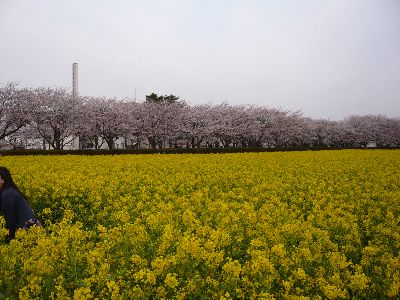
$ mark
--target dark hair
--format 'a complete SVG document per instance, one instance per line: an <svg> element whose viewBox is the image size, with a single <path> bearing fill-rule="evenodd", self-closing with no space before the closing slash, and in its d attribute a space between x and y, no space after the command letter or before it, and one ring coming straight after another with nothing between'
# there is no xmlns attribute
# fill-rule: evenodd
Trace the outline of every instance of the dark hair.
<svg viewBox="0 0 400 300"><path fill-rule="evenodd" d="M17 188L16 184L15 183L12 178L10 171L5 167L0 167L0 175L1 177L4 181L4 185L2 189L3 190L10 187Z"/></svg>
<svg viewBox="0 0 400 300"><path fill-rule="evenodd" d="M0 196L2 192L3 191L8 188L13 188L16 190L22 195L25 200L27 200L26 196L20 191L18 187L13 180L12 176L9 170L5 167L0 166L0 175L3 180L4 180L4 184L0 191Z"/></svg>

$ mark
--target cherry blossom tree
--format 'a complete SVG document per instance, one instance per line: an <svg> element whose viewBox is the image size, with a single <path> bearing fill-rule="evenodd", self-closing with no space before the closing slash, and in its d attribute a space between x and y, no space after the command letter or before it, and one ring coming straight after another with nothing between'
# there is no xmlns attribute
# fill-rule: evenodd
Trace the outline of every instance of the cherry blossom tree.
<svg viewBox="0 0 400 300"><path fill-rule="evenodd" d="M71 142L76 138L80 131L82 126L82 100L78 97L74 97L64 88L39 88L34 90L33 101L34 105L30 113L38 134L55 150L62 150L66 144Z"/></svg>
<svg viewBox="0 0 400 300"><path fill-rule="evenodd" d="M120 101L114 98L98 98L87 103L86 104L88 109L87 122L88 126L86 127L90 130L85 130L85 136L91 139L97 149L105 142L110 150L114 148L114 144L117 139L124 136L126 134L127 124L127 112L124 108L124 104Z"/></svg>
<svg viewBox="0 0 400 300"><path fill-rule="evenodd" d="M302 125L307 124L302 121L302 117L300 112L294 112L279 110L275 109L277 110L273 110L271 117L271 126L268 128L265 140L266 144L271 147L289 147L298 144L302 139L296 136L302 134Z"/></svg>
<svg viewBox="0 0 400 300"><path fill-rule="evenodd" d="M165 147L168 143L171 147L177 142L180 125L181 116L186 105L184 102L175 102L162 101L158 102L144 102L141 107L140 117L138 121L138 129L141 135L146 137L149 143L149 146L153 149Z"/></svg>
<svg viewBox="0 0 400 300"><path fill-rule="evenodd" d="M1 140L16 133L21 129L30 123L31 119L29 114L30 108L31 91L28 89L19 89L15 83L10 83L0 86L0 140Z"/></svg>
<svg viewBox="0 0 400 300"><path fill-rule="evenodd" d="M221 143L224 148L228 148L235 143L235 144L239 142L241 137L240 130L242 126L243 128L243 123L247 121L247 116L243 110L243 107L237 106L231 106L225 103L218 105L214 106L210 113L212 120L211 119L212 127L212 136L216 139L214 139L218 144Z"/></svg>
<svg viewBox="0 0 400 300"><path fill-rule="evenodd" d="M396 118L393 118L392 121L392 127L391 125L392 131L394 142L394 146L399 147L400 147L400 117Z"/></svg>
<svg viewBox="0 0 400 300"><path fill-rule="evenodd" d="M139 148L140 146L141 140L145 137L139 128L142 108L142 104L132 100L128 99L122 103L125 121L123 125L122 131L125 139L125 147L132 147Z"/></svg>
<svg viewBox="0 0 400 300"><path fill-rule="evenodd" d="M373 137L373 141L376 143L377 147L383 148L390 147L394 146L396 138L395 135L395 124L392 119L386 117L382 115L369 115L370 125L370 130Z"/></svg>
<svg viewBox="0 0 400 300"><path fill-rule="evenodd" d="M316 120L312 120L311 123L311 137L312 145L315 146L327 146L332 145L334 138L334 136L333 138L334 133L333 129L336 123L337 122L329 120L323 119L318 119Z"/></svg>
<svg viewBox="0 0 400 300"><path fill-rule="evenodd" d="M351 148L356 146L353 141L354 141L354 133L352 129L346 122L342 121L332 121L329 128L331 130L330 137L330 145L334 147L341 148Z"/></svg>
<svg viewBox="0 0 400 300"><path fill-rule="evenodd" d="M83 107L84 124L80 136L81 144L83 148L89 148L100 149L106 141L102 137L102 114L101 103L103 99L99 98L89 97L84 98L82 109Z"/></svg>
<svg viewBox="0 0 400 300"><path fill-rule="evenodd" d="M185 143L187 148L199 148L205 139L210 136L211 130L210 105L196 105L192 107L187 105L188 106L183 107L181 114L180 126L179 130L180 136Z"/></svg>
<svg viewBox="0 0 400 300"><path fill-rule="evenodd" d="M243 117L243 121L240 127L240 135L241 143L243 147L262 147L268 130L272 125L271 118L273 110L265 107L251 106L243 107L244 113Z"/></svg>
<svg viewBox="0 0 400 300"><path fill-rule="evenodd" d="M159 96L153 93L146 96L146 101L141 103L125 99L121 101L113 98L73 97L70 92L63 88L20 89L13 82L0 86L0 139L15 147L36 147L38 138L51 148L62 150L64 146L79 136L81 144L99 149L106 143L109 149L113 149L116 141L122 139L133 147L139 147L141 142L148 142L149 147L156 148L185 146L189 148L208 147L288 147L315 146L342 147L364 147L376 144L377 147L400 147L400 119L378 115L350 116L340 121L305 118L299 110L294 112L275 108L251 105L232 106L226 103L215 105L189 105L174 95Z"/></svg>
<svg viewBox="0 0 400 300"><path fill-rule="evenodd" d="M302 114L300 111L296 111L289 114L288 119L288 136L290 141L287 143L289 147L307 147L311 146L311 129L310 124L306 118Z"/></svg>
<svg viewBox="0 0 400 300"><path fill-rule="evenodd" d="M42 137L38 133L34 124L30 123L22 128L16 132L6 137L7 142L15 149L47 149Z"/></svg>
<svg viewBox="0 0 400 300"><path fill-rule="evenodd" d="M390 141L390 145L393 147L400 147L400 117L396 117L398 118L390 118L388 122L389 124L389 129L390 135L389 137Z"/></svg>
<svg viewBox="0 0 400 300"><path fill-rule="evenodd" d="M358 145L364 147L371 143L375 143L379 146L383 146L383 145L388 143L384 135L386 135L388 129L387 118L382 116L373 115L369 115L361 116L354 115L345 119L345 122L351 130L353 138L353 144L357 146Z"/></svg>

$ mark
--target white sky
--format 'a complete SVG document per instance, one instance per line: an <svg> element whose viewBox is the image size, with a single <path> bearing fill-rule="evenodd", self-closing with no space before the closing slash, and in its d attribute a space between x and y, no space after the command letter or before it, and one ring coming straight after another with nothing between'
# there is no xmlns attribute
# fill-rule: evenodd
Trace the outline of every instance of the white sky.
<svg viewBox="0 0 400 300"><path fill-rule="evenodd" d="M205 103L254 104L302 111L306 117L340 119L353 114L384 114L388 116L400 116L400 0L195 0L9 0L0 0L0 84L15 80L22 86L59 86L71 88L72 62L79 63L79 91L81 95L117 97L133 97L136 89L137 100L143 100L147 93L174 94L192 104Z"/></svg>

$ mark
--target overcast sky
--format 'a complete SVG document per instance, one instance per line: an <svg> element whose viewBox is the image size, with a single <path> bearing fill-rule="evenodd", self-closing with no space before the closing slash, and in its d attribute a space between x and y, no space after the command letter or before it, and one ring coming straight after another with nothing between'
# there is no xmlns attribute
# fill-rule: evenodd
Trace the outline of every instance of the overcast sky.
<svg viewBox="0 0 400 300"><path fill-rule="evenodd" d="M174 94L192 104L205 103L253 104L302 111L306 117L340 119L353 114L384 114L388 116L400 116L400 0L247 0L113 0L0 0L0 84L15 80L22 86L71 87L72 62L79 63L79 91L81 95L124 98L137 96L142 101L147 93Z"/></svg>

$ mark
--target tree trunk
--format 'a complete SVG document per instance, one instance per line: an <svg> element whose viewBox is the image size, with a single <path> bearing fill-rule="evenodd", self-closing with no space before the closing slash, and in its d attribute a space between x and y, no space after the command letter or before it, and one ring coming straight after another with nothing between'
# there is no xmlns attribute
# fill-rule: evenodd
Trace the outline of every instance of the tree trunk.
<svg viewBox="0 0 400 300"><path fill-rule="evenodd" d="M149 145L152 149L156 149L157 145L157 143L154 137L148 137Z"/></svg>
<svg viewBox="0 0 400 300"><path fill-rule="evenodd" d="M195 148L195 138L193 135L191 138L191 148Z"/></svg>
<svg viewBox="0 0 400 300"><path fill-rule="evenodd" d="M55 128L54 131L54 139L53 137L54 143L54 149L57 150L61 150L61 133L59 129L57 128Z"/></svg>
<svg viewBox="0 0 400 300"><path fill-rule="evenodd" d="M114 148L114 142L113 138L106 138L106 142L108 146L109 150L113 150Z"/></svg>

